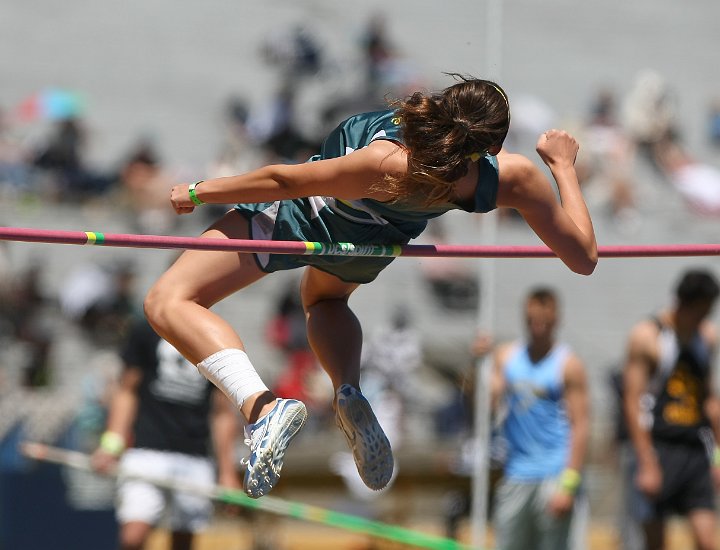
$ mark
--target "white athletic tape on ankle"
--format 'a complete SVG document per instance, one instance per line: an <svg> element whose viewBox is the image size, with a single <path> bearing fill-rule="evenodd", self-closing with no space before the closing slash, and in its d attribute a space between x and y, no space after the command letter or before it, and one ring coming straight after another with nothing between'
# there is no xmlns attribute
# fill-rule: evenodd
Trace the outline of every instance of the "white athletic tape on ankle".
<svg viewBox="0 0 720 550"><path fill-rule="evenodd" d="M269 391L256 371L245 352L239 349L226 349L215 353L197 364L198 370L227 396L239 409L248 397L259 392Z"/></svg>

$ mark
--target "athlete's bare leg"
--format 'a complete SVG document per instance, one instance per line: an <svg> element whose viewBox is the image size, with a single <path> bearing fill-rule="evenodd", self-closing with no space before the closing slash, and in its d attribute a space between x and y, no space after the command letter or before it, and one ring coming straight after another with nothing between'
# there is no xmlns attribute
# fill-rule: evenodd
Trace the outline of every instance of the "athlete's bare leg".
<svg viewBox="0 0 720 550"><path fill-rule="evenodd" d="M242 340L229 323L208 309L215 303L260 279L266 274L257 267L252 254L215 251L200 251L190 250L183 253L173 265L166 271L149 291L144 304L146 316L157 333L195 364L223 349L245 349ZM233 210L229 212L202 234L203 238L226 238L249 239L249 223L243 216ZM244 401L241 411L250 423L271 410L276 398L268 391L253 395Z"/></svg>
<svg viewBox="0 0 720 550"><path fill-rule="evenodd" d="M359 321L347 304L351 293L360 285L356 283L347 283L332 275L308 266L305 271L301 286L302 300L306 315L308 340L319 361L330 377L336 391L345 382L359 389L360 377L360 362L362 343L362 331Z"/></svg>

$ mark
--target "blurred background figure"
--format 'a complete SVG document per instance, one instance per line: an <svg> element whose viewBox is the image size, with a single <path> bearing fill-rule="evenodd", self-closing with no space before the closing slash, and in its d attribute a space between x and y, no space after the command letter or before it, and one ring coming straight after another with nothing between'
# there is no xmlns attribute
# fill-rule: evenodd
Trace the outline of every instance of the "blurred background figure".
<svg viewBox="0 0 720 550"><path fill-rule="evenodd" d="M126 335L132 316L139 311L134 292L134 285L136 274L136 266L129 262L119 261L108 266L91 263L77 265L69 274L59 297L61 311L69 319L77 323L94 345L110 347L117 346Z"/></svg>
<svg viewBox="0 0 720 550"><path fill-rule="evenodd" d="M37 145L32 162L33 166L46 175L51 196L60 201L73 200L84 200L104 193L115 182L115 174L106 175L90 167L85 155L88 144L88 136L82 119L78 116L69 116L55 121L50 131L42 142Z"/></svg>
<svg viewBox="0 0 720 550"><path fill-rule="evenodd" d="M585 367L568 345L557 340L556 331L560 313L558 299L554 289L536 288L529 293L525 303L526 339L499 345L495 351L493 372L491 376L491 404L496 413L503 415L502 426L507 449L504 477L495 494L494 521L498 548L503 550L535 548L553 550L584 548L588 516L587 503L580 490L590 431L589 396Z"/></svg>
<svg viewBox="0 0 720 550"><path fill-rule="evenodd" d="M633 177L634 145L625 132L618 119L615 94L607 88L598 90L591 106L589 118L581 134L583 143L578 164L584 190L592 197L598 197L599 202L607 209L610 216L622 225L622 229L632 232L640 221L636 209L636 192L633 188Z"/></svg>
<svg viewBox="0 0 720 550"><path fill-rule="evenodd" d="M630 90L623 99L621 118L623 126L634 145L641 159L648 163L662 174L657 163L657 145L676 138L678 134L677 107L675 99L665 78L655 70L645 69L637 74Z"/></svg>
<svg viewBox="0 0 720 550"><path fill-rule="evenodd" d="M43 286L43 265L38 259L18 273L7 272L6 278L0 285L0 337L4 336L23 344L23 361L21 368L21 384L27 388L41 388L50 386L52 382L52 365L51 352L55 337L55 322L57 318L57 304L44 293Z"/></svg>
<svg viewBox="0 0 720 550"><path fill-rule="evenodd" d="M626 350L623 384L625 418L635 457L629 464L627 491L625 495L626 512L642 526L645 535L644 550L659 550L666 547L666 520L674 513L686 516L690 524L695 546L698 550L710 550L716 548L715 494L720 485L720 402L711 379L717 348L717 328L708 318L716 302L720 289L713 274L705 270L687 270L676 286L674 304L651 318L635 325L630 333Z"/></svg>
<svg viewBox="0 0 720 550"><path fill-rule="evenodd" d="M324 53L318 39L307 25L298 24L285 29L277 29L268 35L261 47L261 55L268 65L278 68L284 81L295 82L299 79L316 75L321 69L324 61Z"/></svg>
<svg viewBox="0 0 720 550"><path fill-rule="evenodd" d="M306 430L322 432L334 418L330 404L333 396L332 387L324 376L316 357L310 347L306 334L305 315L300 298L299 279L286 286L276 300L275 309L265 328L266 341L280 352L284 362L272 387L273 393L282 398L293 398L302 400L310 410Z"/></svg>
<svg viewBox="0 0 720 550"><path fill-rule="evenodd" d="M361 39L361 50L363 54L365 65L365 81L367 88L366 94L368 98L377 101L381 99L386 89L383 85L385 66L394 55L393 47L388 35L387 22L383 14L377 13L369 17Z"/></svg>
<svg viewBox="0 0 720 550"><path fill-rule="evenodd" d="M141 138L131 150L121 165L119 173L119 184L122 200L126 207L137 232L147 234L167 234L172 231L177 223L177 219L172 209L168 204L167 196L176 178L164 169L160 155L154 142L148 138Z"/></svg>
<svg viewBox="0 0 720 550"><path fill-rule="evenodd" d="M657 165L688 207L694 212L702 215L715 216L720 215L720 168L708 163L700 161L687 152L678 139L668 139L656 145L656 157Z"/></svg>
<svg viewBox="0 0 720 550"><path fill-rule="evenodd" d="M720 98L716 98L710 103L708 115L708 137L710 142L716 149L720 148Z"/></svg>
<svg viewBox="0 0 720 550"><path fill-rule="evenodd" d="M27 145L16 129L9 112L0 107L0 193L9 190L16 193L28 191L30 182L29 153Z"/></svg>
<svg viewBox="0 0 720 550"><path fill-rule="evenodd" d="M158 337L144 318L137 318L120 352L123 368L111 399L106 429L92 458L94 467L100 472L111 473L117 470L130 477L119 479L116 511L120 527L120 549L125 550L141 550L153 530L166 517L171 533L170 549L175 550L191 550L195 533L208 527L213 511L211 499L180 490L172 491L131 476L149 476L180 484L211 487L215 480L214 466L209 456L215 456L218 484L232 489L243 487L237 475L234 451L239 417L229 401L169 344Z"/></svg>
<svg viewBox="0 0 720 550"><path fill-rule="evenodd" d="M434 303L447 312L472 312L477 310L479 303L479 277L466 262L457 258L448 258L428 257L419 259L421 272L430 296ZM421 238L423 243L434 244L449 244L443 222L437 218L429 222L428 228Z"/></svg>

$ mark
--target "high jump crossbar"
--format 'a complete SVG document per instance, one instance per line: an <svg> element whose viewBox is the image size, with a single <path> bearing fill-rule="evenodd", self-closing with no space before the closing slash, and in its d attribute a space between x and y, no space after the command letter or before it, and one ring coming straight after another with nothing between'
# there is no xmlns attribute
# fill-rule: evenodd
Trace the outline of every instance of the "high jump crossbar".
<svg viewBox="0 0 720 550"><path fill-rule="evenodd" d="M473 258L555 258L554 252L545 246L484 246L427 244L385 245L343 243L326 243L303 241L274 241L129 234L119 234L85 231L67 231L9 227L0 227L0 240L56 244L95 245L114 247L230 251L245 253L371 257L450 257ZM599 246L598 251L599 257L610 258L720 256L720 244L673 244L669 245L645 245Z"/></svg>
<svg viewBox="0 0 720 550"><path fill-rule="evenodd" d="M269 496L253 499L240 490L228 488L217 485L202 485L186 481L173 480L144 475L124 473L120 471L107 474L126 479L141 480L165 489L178 491L204 497L216 501L271 513L299 520L321 524L421 548L435 550L471 550L468 546L454 540L372 520L319 507ZM93 471L89 455L76 451L51 446L36 442L25 442L20 445L21 453L30 458L86 471Z"/></svg>

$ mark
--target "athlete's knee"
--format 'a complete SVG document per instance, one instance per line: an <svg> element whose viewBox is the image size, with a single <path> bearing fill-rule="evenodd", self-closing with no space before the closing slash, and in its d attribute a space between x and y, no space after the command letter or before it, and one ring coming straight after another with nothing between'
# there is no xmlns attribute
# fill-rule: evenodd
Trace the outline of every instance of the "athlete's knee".
<svg viewBox="0 0 720 550"><path fill-rule="evenodd" d="M302 296L302 302L303 308L306 314L310 313L312 309L317 306L340 305L348 306L349 295L342 295L340 296Z"/></svg>
<svg viewBox="0 0 720 550"><path fill-rule="evenodd" d="M159 282L152 286L146 295L143 303L143 307L145 315L149 323L157 330L162 332L162 328L166 325L171 314L170 311L173 299L171 292L162 284Z"/></svg>
<svg viewBox="0 0 720 550"><path fill-rule="evenodd" d="M301 299L303 307L306 313L314 306L318 304L338 302L347 304L349 298L353 291L357 288L358 284L342 282L334 276L311 270L307 270L303 278L301 284Z"/></svg>

